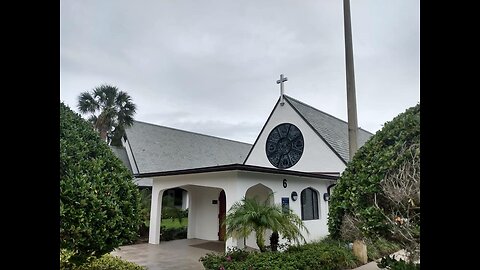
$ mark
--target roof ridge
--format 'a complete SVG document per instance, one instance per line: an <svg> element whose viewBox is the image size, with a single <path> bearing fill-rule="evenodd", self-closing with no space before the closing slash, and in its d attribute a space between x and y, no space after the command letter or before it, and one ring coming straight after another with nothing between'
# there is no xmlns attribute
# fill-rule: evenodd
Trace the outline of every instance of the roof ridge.
<svg viewBox="0 0 480 270"><path fill-rule="evenodd" d="M137 120L134 120L134 122L137 122L153 126L158 127L165 128L177 131L189 133L208 137L218 139L229 141L237 143L245 144L251 146L253 145L248 143L233 140L231 139L223 138L211 135L205 134L200 133L186 130L179 129L156 124L146 122Z"/></svg>
<svg viewBox="0 0 480 270"><path fill-rule="evenodd" d="M345 121L341 119L330 114L320 110L312 106L294 98L285 94L283 95L286 97L292 99L292 100L297 102L314 110L324 114L328 116L338 120L348 125L348 122ZM369 131L366 130L360 127L357 129L360 129L372 135L375 135Z"/></svg>

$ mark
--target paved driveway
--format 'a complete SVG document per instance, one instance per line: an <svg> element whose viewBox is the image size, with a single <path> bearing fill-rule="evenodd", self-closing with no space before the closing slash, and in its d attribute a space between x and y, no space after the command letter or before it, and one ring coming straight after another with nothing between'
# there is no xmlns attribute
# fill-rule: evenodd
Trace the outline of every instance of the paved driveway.
<svg viewBox="0 0 480 270"><path fill-rule="evenodd" d="M147 267L148 270L202 270L204 269L202 263L198 261L200 257L208 253L216 251L220 252L224 251L224 242L216 241L210 241L198 239L182 239L180 240L176 240L163 242L159 245L145 244L140 244L125 246L123 246L111 253L112 255L121 257L121 258Z"/></svg>

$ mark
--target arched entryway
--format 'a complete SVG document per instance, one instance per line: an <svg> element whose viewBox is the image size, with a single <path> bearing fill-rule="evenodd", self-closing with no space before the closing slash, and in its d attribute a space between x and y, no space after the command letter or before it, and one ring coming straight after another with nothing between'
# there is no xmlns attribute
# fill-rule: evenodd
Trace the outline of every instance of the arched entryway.
<svg viewBox="0 0 480 270"><path fill-rule="evenodd" d="M272 189L262 184L257 184L248 188L245 194L245 197L254 199L262 203L266 202L268 204L272 205L274 202L274 197ZM256 236L254 231L248 238L244 239L244 244L249 247L253 248L258 249L258 247L256 243ZM265 235L265 239L269 239L270 236L272 232L268 229ZM269 245L268 241L265 245Z"/></svg>

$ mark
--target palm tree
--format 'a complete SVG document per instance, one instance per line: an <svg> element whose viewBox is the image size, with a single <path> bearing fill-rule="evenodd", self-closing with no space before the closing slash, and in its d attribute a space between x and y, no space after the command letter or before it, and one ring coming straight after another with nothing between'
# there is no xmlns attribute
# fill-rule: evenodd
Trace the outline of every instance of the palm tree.
<svg viewBox="0 0 480 270"><path fill-rule="evenodd" d="M241 201L234 203L228 212L225 220L227 237L237 237L235 238L248 237L254 231L256 234L256 242L261 252L265 252L264 235L267 229L277 232L290 241L294 241L299 244L301 240L306 242L301 232L302 229L309 233L307 228L304 225L300 217L294 213L291 209L282 209L281 205L270 205L268 198L265 202L260 202L256 199L246 198L244 197Z"/></svg>
<svg viewBox="0 0 480 270"><path fill-rule="evenodd" d="M93 89L92 92L85 92L81 93L78 99L78 109L83 114L91 114L88 120L92 123L94 128L99 132L101 139L111 141L111 145L121 146L121 139L124 135L125 129L133 124L133 116L136 110L136 105L132 101L130 96L125 92L121 91L115 86L105 84Z"/></svg>

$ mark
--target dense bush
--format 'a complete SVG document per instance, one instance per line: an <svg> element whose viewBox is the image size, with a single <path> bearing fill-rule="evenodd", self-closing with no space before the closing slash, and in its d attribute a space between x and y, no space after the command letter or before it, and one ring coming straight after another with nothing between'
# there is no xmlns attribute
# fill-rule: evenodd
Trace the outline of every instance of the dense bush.
<svg viewBox="0 0 480 270"><path fill-rule="evenodd" d="M74 254L66 250L60 250L60 270L145 270L146 268L138 265L134 263L126 261L108 254L106 254L99 258L93 258L89 260L85 263L81 265L75 265L69 262L69 258Z"/></svg>
<svg viewBox="0 0 480 270"><path fill-rule="evenodd" d="M394 233L397 220L403 221L407 220L406 224L418 224L418 234L413 232L412 238L419 239L420 214L419 189L420 180L419 176L420 134L420 103L399 115L389 122L385 123L384 127L373 136L357 152L339 179L333 191L330 204L328 225L330 234L335 238L342 238L342 223L346 220L351 220L351 224L360 231L357 233L364 237L373 237L382 236L388 239L392 239ZM401 176L397 180L411 181L415 194L408 194L408 202L401 201L395 202L386 195L382 182L392 174L397 174ZM402 204L405 208L400 209L396 203ZM409 171L404 172L405 168L413 170L413 172ZM409 212L413 209L417 209L415 213ZM355 231L352 236L358 236ZM408 219L404 215L410 215Z"/></svg>
<svg viewBox="0 0 480 270"><path fill-rule="evenodd" d="M142 221L140 225L138 233L139 237L139 238L136 243L140 242L144 242L148 237L149 233L150 217L151 199L152 191L151 187L139 187L141 205L140 214L141 212Z"/></svg>
<svg viewBox="0 0 480 270"><path fill-rule="evenodd" d="M138 189L132 181L132 176L122 163L112 152L105 142L101 141L98 134L94 131L91 125L61 102L60 107L60 247L74 252L70 259L74 262L81 263L91 256L99 257L121 245L130 243L137 238L138 229L141 222L140 207L140 199Z"/></svg>
<svg viewBox="0 0 480 270"><path fill-rule="evenodd" d="M359 265L351 250L342 242L330 240L324 240L324 241L297 246L293 246L289 248L284 252L265 252L261 253L252 251L252 252L236 249L230 249L226 254L210 253L204 256L200 259L206 269L212 269L239 270L250 269L254 270L269 269L301 270L304 269L330 270L341 269L350 269Z"/></svg>
<svg viewBox="0 0 480 270"><path fill-rule="evenodd" d="M178 239L186 239L187 237L187 227L173 228L168 228L164 226L161 226L161 241L168 241Z"/></svg>

